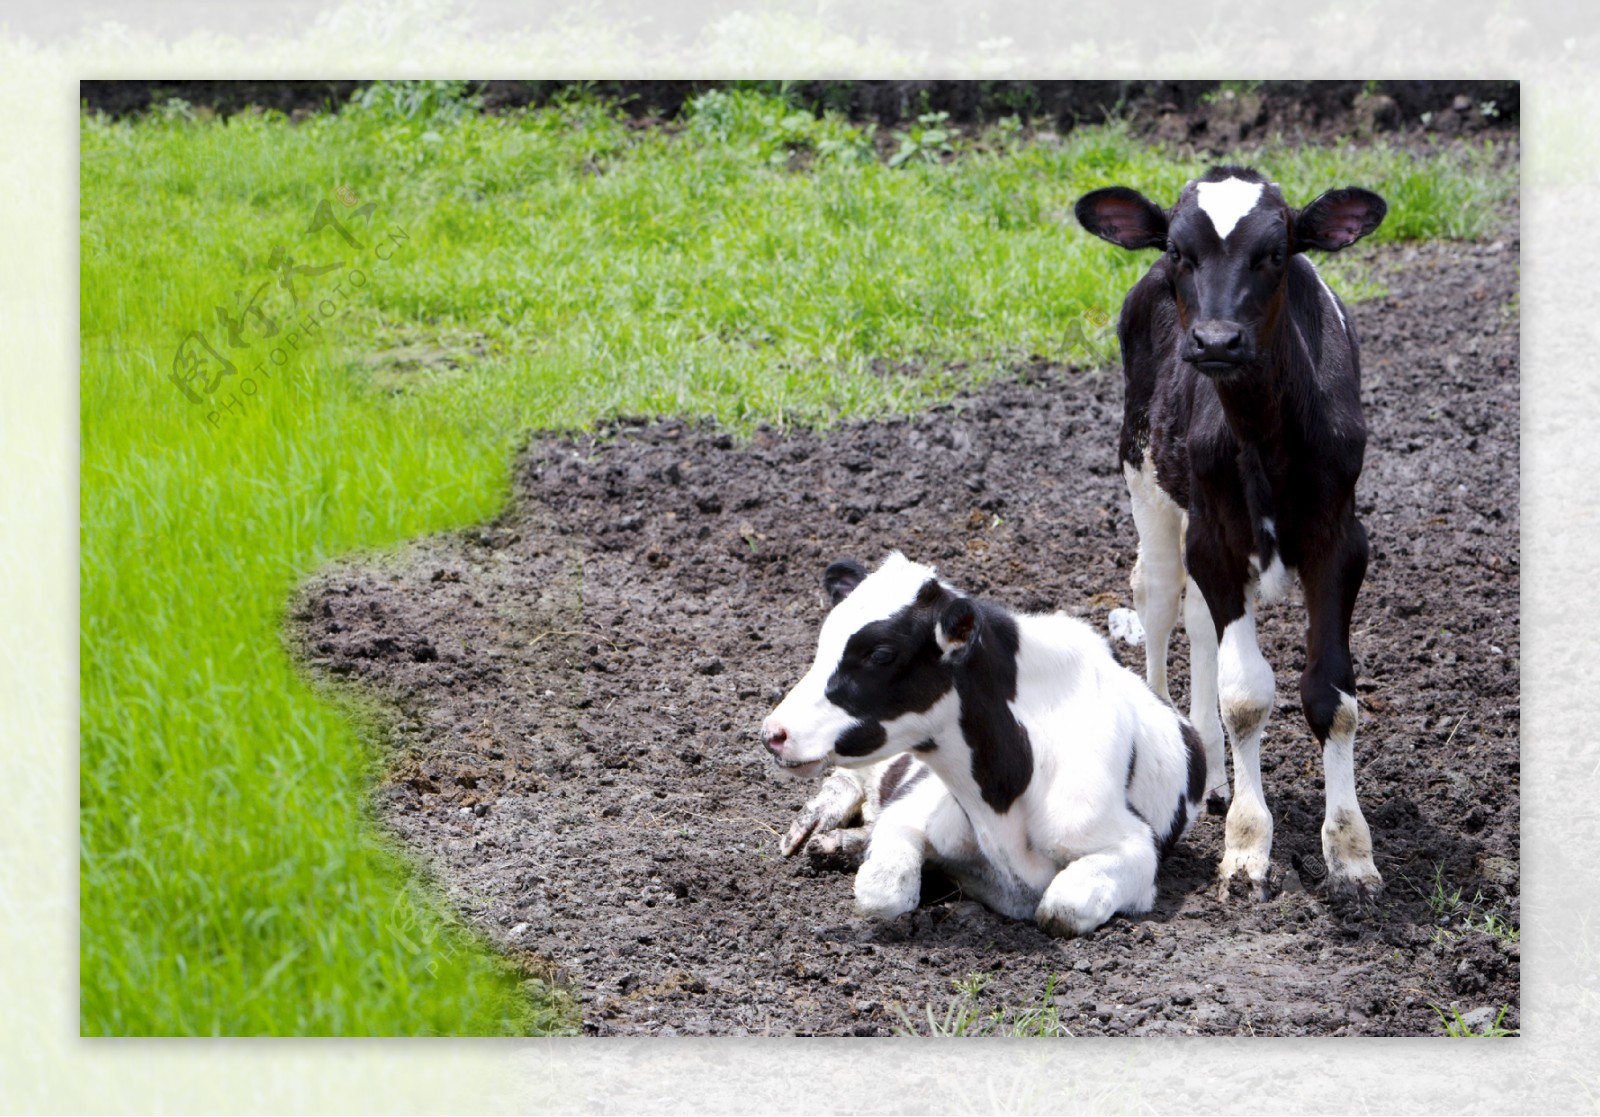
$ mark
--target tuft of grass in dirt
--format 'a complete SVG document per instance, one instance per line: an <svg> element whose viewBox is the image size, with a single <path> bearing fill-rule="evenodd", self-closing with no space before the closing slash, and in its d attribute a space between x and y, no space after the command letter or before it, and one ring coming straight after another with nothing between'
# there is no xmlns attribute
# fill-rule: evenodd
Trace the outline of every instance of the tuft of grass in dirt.
<svg viewBox="0 0 1600 1117"><path fill-rule="evenodd" d="M499 1034L566 1030L575 1010L496 956L374 827L366 798L380 760L367 733L304 683L281 643L284 604L302 579L335 556L490 519L508 496L510 454L526 430L581 427L620 413L710 416L736 430L914 409L1036 357L1100 367L1113 361L1115 307L1148 259L1093 241L1071 222L1071 202L1091 187L1125 181L1167 198L1196 170L1144 148L1118 127L982 144L924 122L915 157L887 166L867 129L744 91L707 93L672 128L632 129L611 108L579 99L538 111L485 117L449 82L376 85L345 111L295 123L269 112L208 121L176 104L135 122L80 121L80 644L80 1029L86 1034ZM1460 199L1505 197L1515 178L1457 153L1287 151L1272 170L1294 199L1353 180L1422 206L1379 236L1479 235L1489 212Z"/></svg>
<svg viewBox="0 0 1600 1117"><path fill-rule="evenodd" d="M1054 1001L1055 973L1049 976L1038 1004L1017 1008L1001 1006L985 1010L978 1003L991 978L987 974L970 973L963 979L952 981L956 993L941 1012L931 1005L926 1007L923 1020L915 1019L902 1008L897 1009L901 1023L895 1029L895 1035L935 1038L974 1037L1065 1037L1073 1035L1061 1021Z"/></svg>
<svg viewBox="0 0 1600 1117"><path fill-rule="evenodd" d="M1437 1015L1446 1036L1454 1038L1500 1038L1520 1036L1520 1029L1504 1029L1503 1023L1510 1006L1502 1005L1493 1022L1480 1029L1474 1028L1461 1014L1458 1008L1454 1005L1449 1006L1449 1015L1438 1005L1430 1002L1429 1006Z"/></svg>
<svg viewBox="0 0 1600 1117"><path fill-rule="evenodd" d="M1435 865L1433 880L1429 886L1422 886L1401 875L1408 887L1426 903L1437 926L1433 934L1434 941L1443 942L1468 933L1481 933L1508 943L1519 943L1521 929L1498 911L1486 908L1481 890L1468 900L1462 887L1452 887L1444 881L1444 865Z"/></svg>

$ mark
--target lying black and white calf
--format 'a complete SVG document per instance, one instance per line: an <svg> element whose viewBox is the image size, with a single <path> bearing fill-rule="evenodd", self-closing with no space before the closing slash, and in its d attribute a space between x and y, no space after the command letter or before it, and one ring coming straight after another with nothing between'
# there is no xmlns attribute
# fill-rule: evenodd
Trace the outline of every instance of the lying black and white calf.
<svg viewBox="0 0 1600 1117"><path fill-rule="evenodd" d="M764 739L781 769L808 776L831 764L859 770L909 751L938 778L918 778L919 765L908 765L883 797L854 886L858 909L868 917L891 918L917 906L923 862L937 866L974 898L1010 918L1032 917L1053 935L1090 933L1116 913L1140 913L1152 908L1159 856L1188 829L1206 787L1204 751L1188 723L1113 659L1105 641L1088 625L1064 615L1017 615L964 595L939 580L933 570L894 553L871 575L854 562L834 562L823 577L834 605L823 626L813 667L763 724ZM809 806L786 844L786 853L804 844L806 830L842 821L836 805L850 798L850 777L835 774ZM888 768L873 773L880 792Z"/></svg>

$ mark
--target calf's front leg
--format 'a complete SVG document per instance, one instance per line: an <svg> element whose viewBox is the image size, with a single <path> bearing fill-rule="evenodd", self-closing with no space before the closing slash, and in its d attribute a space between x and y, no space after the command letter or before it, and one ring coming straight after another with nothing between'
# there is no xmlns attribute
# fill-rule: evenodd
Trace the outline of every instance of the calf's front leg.
<svg viewBox="0 0 1600 1117"><path fill-rule="evenodd" d="M1126 817L1120 838L1108 846L1072 861L1054 877L1038 904L1034 918L1041 928L1058 938L1085 935L1098 928L1117 913L1134 914L1148 911L1154 904L1158 858L1154 838L1149 828L1131 813Z"/></svg>
<svg viewBox="0 0 1600 1117"><path fill-rule="evenodd" d="M1190 572L1208 607L1215 636L1215 692L1204 689L1208 655L1195 654L1192 663L1196 677L1192 682L1197 693L1216 695L1233 760L1233 790L1226 816L1224 853L1219 868L1219 899L1226 900L1236 879L1247 880L1249 890L1257 899L1267 899L1273 820L1265 800L1260 771L1260 744L1275 696L1275 675L1258 647L1255 618L1255 589L1242 562L1230 551L1216 531L1197 530L1195 525L1209 523L1205 515L1191 516L1187 558ZM1205 620L1191 614L1191 646L1202 644L1195 634ZM1197 730L1203 734L1212 728L1197 719ZM1214 782L1222 772L1219 764L1208 778Z"/></svg>
<svg viewBox="0 0 1600 1117"><path fill-rule="evenodd" d="M925 842L921 834L913 829L883 826L887 813L875 828L868 846L866 857L856 875L854 889L857 911L869 919L887 920L915 909L920 899L921 872L924 861Z"/></svg>
<svg viewBox="0 0 1600 1117"><path fill-rule="evenodd" d="M860 772L840 767L829 774L816 794L803 806L780 844L780 852L785 857L791 856L806 844L814 835L821 836L838 829L860 812L866 797L864 778Z"/></svg>
<svg viewBox="0 0 1600 1117"><path fill-rule="evenodd" d="M1274 820L1264 798L1260 766L1260 749L1264 728L1271 711L1275 690L1274 673L1259 649L1256 634L1254 602L1247 595L1242 615L1228 622L1220 637L1218 674L1222 718L1230 740L1233 764L1233 799L1226 816L1224 853L1219 870L1219 898L1227 900L1233 880L1244 877L1254 898L1268 900L1271 890L1268 881Z"/></svg>
<svg viewBox="0 0 1600 1117"><path fill-rule="evenodd" d="M957 878L965 881L970 869L981 882L984 878L982 860L969 819L943 783L930 777L885 808L873 826L866 858L855 876L856 909L867 918L889 919L914 909L920 900L921 874L924 863L930 860L955 871ZM977 898L989 903L989 897L981 893Z"/></svg>

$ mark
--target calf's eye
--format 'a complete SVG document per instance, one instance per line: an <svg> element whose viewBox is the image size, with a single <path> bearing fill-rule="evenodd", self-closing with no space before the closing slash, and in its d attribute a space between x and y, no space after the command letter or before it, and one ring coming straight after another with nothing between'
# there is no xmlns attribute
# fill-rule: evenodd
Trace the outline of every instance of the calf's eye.
<svg viewBox="0 0 1600 1117"><path fill-rule="evenodd" d="M1283 261L1283 249L1275 248L1269 253L1254 257L1252 261L1252 268L1258 270L1269 264L1274 267L1280 266Z"/></svg>
<svg viewBox="0 0 1600 1117"><path fill-rule="evenodd" d="M880 645L873 650L867 660L872 664L878 666L887 666L893 663L897 657L896 649L891 645Z"/></svg>

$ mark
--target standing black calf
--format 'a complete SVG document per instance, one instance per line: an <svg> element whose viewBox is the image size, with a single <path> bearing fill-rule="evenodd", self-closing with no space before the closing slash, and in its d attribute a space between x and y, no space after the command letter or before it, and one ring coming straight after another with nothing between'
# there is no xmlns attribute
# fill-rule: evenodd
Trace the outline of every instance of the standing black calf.
<svg viewBox="0 0 1600 1117"><path fill-rule="evenodd" d="M1187 184L1169 214L1126 186L1095 190L1078 201L1075 215L1087 230L1124 248L1165 250L1124 300L1118 327L1127 384L1120 450L1140 543L1132 581L1136 610L1146 634L1147 682L1167 697L1166 654L1181 598L1191 645L1191 720L1204 741L1212 783L1207 804L1219 814L1229 803L1223 755L1223 727L1233 749L1234 789L1227 817L1220 893L1241 873L1264 898L1273 828L1260 780L1259 744L1274 699L1274 675L1257 646L1254 600L1276 600L1298 571L1309 616L1306 665L1300 684L1303 711L1323 750L1326 808L1322 839L1331 890L1373 896L1383 887L1355 792L1353 750L1358 714L1348 628L1369 555L1365 532L1354 513L1354 487L1361 469L1366 436L1360 405L1357 339L1341 304L1302 252L1339 250L1377 229L1387 210L1382 197L1355 187L1327 192L1300 211L1291 209L1276 186L1252 170L1224 165Z"/></svg>

